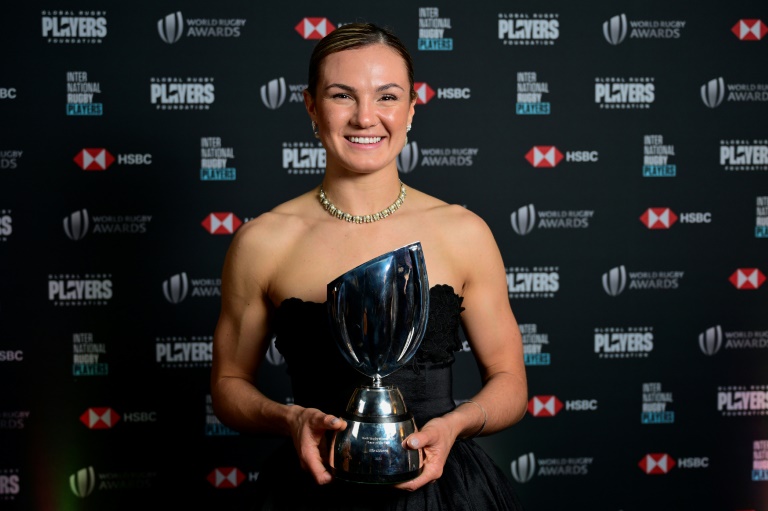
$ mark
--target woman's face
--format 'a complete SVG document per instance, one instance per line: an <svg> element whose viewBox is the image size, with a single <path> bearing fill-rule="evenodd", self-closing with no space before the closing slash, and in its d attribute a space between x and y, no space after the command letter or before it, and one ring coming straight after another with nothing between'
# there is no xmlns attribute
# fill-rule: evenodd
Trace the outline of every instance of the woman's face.
<svg viewBox="0 0 768 511"><path fill-rule="evenodd" d="M415 101L410 101L410 87L405 63L400 55L385 45L377 44L339 52L327 56L320 65L318 83L314 99L305 91L305 103L312 120L317 121L320 137L327 153L327 168L339 167L357 173L370 173L395 164L395 159L405 145L406 127L412 121Z"/></svg>

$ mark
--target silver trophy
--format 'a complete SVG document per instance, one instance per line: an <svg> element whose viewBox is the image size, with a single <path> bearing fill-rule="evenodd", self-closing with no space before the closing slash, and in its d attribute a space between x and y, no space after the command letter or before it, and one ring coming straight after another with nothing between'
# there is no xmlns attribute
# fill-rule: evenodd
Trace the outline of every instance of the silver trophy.
<svg viewBox="0 0 768 511"><path fill-rule="evenodd" d="M347 421L347 429L334 435L330 450L329 462L332 472L337 478L352 482L390 484L406 481L416 477L422 472L423 456L422 451L405 448L404 439L417 430L413 416L406 408L402 395L396 386L383 385L382 379L400 368L410 360L421 344L426 328L429 305L429 286L422 248L419 241L375 258L349 271L327 285L328 310L332 333L345 359L357 370L372 379L372 384L356 388L342 417Z"/></svg>

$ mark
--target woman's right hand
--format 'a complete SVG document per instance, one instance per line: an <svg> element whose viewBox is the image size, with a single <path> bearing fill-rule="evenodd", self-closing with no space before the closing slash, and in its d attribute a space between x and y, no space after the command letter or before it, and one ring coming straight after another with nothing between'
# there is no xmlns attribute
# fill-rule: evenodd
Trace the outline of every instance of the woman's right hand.
<svg viewBox="0 0 768 511"><path fill-rule="evenodd" d="M292 437L302 468L310 473L317 483L321 485L330 483L333 478L326 468L323 457L328 453L325 444L326 431L343 431L347 425L344 420L328 414L313 408L304 408L297 414L292 430Z"/></svg>

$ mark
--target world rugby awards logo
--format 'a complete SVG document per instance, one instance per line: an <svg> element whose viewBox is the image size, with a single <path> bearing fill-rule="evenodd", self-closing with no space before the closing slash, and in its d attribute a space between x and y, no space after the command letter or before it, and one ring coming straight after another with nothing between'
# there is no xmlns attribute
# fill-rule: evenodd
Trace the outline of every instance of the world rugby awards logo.
<svg viewBox="0 0 768 511"><path fill-rule="evenodd" d="M717 324L717 326L709 328L704 332L699 335L699 347L704 354L710 356L716 354L722 346L723 334L721 326Z"/></svg>
<svg viewBox="0 0 768 511"><path fill-rule="evenodd" d="M610 270L602 275L602 282L603 288L608 295L613 296L617 296L622 293L626 286L627 282L627 274L625 266L621 265Z"/></svg>
<svg viewBox="0 0 768 511"><path fill-rule="evenodd" d="M260 89L260 93L262 101L267 108L274 110L283 105L287 95L286 90L286 83L283 77L269 81L266 85L262 85Z"/></svg>
<svg viewBox="0 0 768 511"><path fill-rule="evenodd" d="M612 45L617 45L623 42L627 35L628 29L628 25L626 15L622 13L623 14L614 16L603 23L603 34L608 43Z"/></svg>
<svg viewBox="0 0 768 511"><path fill-rule="evenodd" d="M403 173L408 173L414 170L418 162L418 144L414 141L407 144L396 158L398 170Z"/></svg>
<svg viewBox="0 0 768 511"><path fill-rule="evenodd" d="M160 38L167 44L173 44L179 41L183 33L183 19L181 11L177 11L176 13L169 14L164 18L158 20L157 27Z"/></svg>
<svg viewBox="0 0 768 511"><path fill-rule="evenodd" d="M700 91L702 101L708 108L716 108L722 103L725 97L725 85L723 77L719 77L711 80L704 85L701 86Z"/></svg>
<svg viewBox="0 0 768 511"><path fill-rule="evenodd" d="M95 490L96 479L94 470L92 466L81 469L74 474L70 475L69 481L71 490L75 496L82 498L89 496Z"/></svg>
<svg viewBox="0 0 768 511"><path fill-rule="evenodd" d="M81 240L87 234L89 226L89 216L86 209L81 209L83 210L76 211L63 219L63 225L65 233L69 239L76 241Z"/></svg>
<svg viewBox="0 0 768 511"><path fill-rule="evenodd" d="M511 461L511 473L514 479L519 483L525 483L529 481L533 478L535 472L536 464L534 453L530 452L530 453L522 455L516 460Z"/></svg>
<svg viewBox="0 0 768 511"><path fill-rule="evenodd" d="M511 222L513 230L519 235L526 235L532 231L535 227L536 213L535 208L533 204L529 204L529 205L521 207L515 212L511 213Z"/></svg>
<svg viewBox="0 0 768 511"><path fill-rule="evenodd" d="M174 304L177 304L183 301L187 296L189 289L189 281L186 273L184 272L175 275L164 281L162 285L163 293L167 301Z"/></svg>

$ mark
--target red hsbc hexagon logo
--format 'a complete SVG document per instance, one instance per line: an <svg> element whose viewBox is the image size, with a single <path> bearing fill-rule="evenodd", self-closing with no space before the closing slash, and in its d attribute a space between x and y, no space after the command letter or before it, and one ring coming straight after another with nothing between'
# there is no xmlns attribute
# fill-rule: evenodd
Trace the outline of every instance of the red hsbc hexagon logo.
<svg viewBox="0 0 768 511"><path fill-rule="evenodd" d="M110 429L120 420L120 416L112 409L108 407L93 407L87 409L80 417L80 421L90 429Z"/></svg>
<svg viewBox="0 0 768 511"><path fill-rule="evenodd" d="M742 290L757 289L765 282L766 278L764 274L757 268L739 268L729 277L729 281L738 289Z"/></svg>
<svg viewBox="0 0 768 511"><path fill-rule="evenodd" d="M304 39L311 40L317 40L321 39L337 28L326 18L322 17L304 17L294 28Z"/></svg>
<svg viewBox="0 0 768 511"><path fill-rule="evenodd" d="M114 162L115 158L104 148L85 148L76 155L73 159L78 166L87 171L101 171L105 170Z"/></svg>
<svg viewBox="0 0 768 511"><path fill-rule="evenodd" d="M534 146L525 156L526 160L534 167L539 168L554 168L563 158L563 154L554 146Z"/></svg>
<svg viewBox="0 0 768 511"><path fill-rule="evenodd" d="M211 213L200 223L210 234L233 234L242 224L241 220L231 212L217 212Z"/></svg>
<svg viewBox="0 0 768 511"><path fill-rule="evenodd" d="M741 19L733 26L731 30L740 40L747 41L757 41L762 39L768 32L768 26L759 19Z"/></svg>
<svg viewBox="0 0 768 511"><path fill-rule="evenodd" d="M648 208L640 217L641 222L649 229L668 229L678 220L678 216L669 208Z"/></svg>
<svg viewBox="0 0 768 511"><path fill-rule="evenodd" d="M237 467L220 467L215 469L207 476L207 480L216 488L223 489L236 488L242 483L246 476Z"/></svg>
<svg viewBox="0 0 768 511"><path fill-rule="evenodd" d="M415 82L414 85L414 89L417 93L417 97L416 104L426 104L434 97L435 93L433 89L425 82Z"/></svg>
<svg viewBox="0 0 768 511"><path fill-rule="evenodd" d="M527 410L535 417L553 417L563 408L563 404L555 395L547 395L545 396L535 396L529 400Z"/></svg>
<svg viewBox="0 0 768 511"><path fill-rule="evenodd" d="M675 460L667 454L663 453L654 453L645 455L637 465L647 474L652 475L667 474L676 464Z"/></svg>

